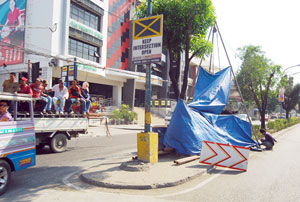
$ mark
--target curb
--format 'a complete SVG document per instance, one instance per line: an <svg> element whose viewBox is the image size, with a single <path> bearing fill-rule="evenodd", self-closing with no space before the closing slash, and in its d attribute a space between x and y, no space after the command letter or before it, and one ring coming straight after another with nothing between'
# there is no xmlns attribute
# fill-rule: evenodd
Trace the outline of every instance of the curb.
<svg viewBox="0 0 300 202"><path fill-rule="evenodd" d="M164 188L177 186L192 180L214 169L215 168L211 168L206 171L202 171L194 175L186 177L183 179L178 180L173 182L161 183L151 184L139 185L125 184L127 185L114 183L106 182L105 182L88 177L88 174L85 174L84 172L80 174L80 179L85 182L96 186L114 189L135 189L144 190L151 189Z"/></svg>

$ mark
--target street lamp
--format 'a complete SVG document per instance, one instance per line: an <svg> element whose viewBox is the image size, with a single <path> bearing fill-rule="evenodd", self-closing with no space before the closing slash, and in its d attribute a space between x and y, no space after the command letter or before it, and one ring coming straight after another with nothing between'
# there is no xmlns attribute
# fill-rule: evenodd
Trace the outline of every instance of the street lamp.
<svg viewBox="0 0 300 202"><path fill-rule="evenodd" d="M282 73L283 73L287 70L294 67L300 66L300 64L292 66L286 68Z"/></svg>

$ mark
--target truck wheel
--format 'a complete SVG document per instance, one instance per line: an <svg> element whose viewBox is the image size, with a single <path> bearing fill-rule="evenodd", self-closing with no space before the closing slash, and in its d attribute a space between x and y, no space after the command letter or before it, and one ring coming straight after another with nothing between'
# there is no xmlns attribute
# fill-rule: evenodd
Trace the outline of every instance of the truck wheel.
<svg viewBox="0 0 300 202"><path fill-rule="evenodd" d="M62 133L59 133L57 134L53 137L52 138L50 143L50 147L51 151L55 153L59 153L65 151L65 150L67 146L67 139L66 135Z"/></svg>
<svg viewBox="0 0 300 202"><path fill-rule="evenodd" d="M2 160L0 160L0 195L1 195L5 192L8 187L9 183L10 185L11 177L11 170L9 165L6 161Z"/></svg>

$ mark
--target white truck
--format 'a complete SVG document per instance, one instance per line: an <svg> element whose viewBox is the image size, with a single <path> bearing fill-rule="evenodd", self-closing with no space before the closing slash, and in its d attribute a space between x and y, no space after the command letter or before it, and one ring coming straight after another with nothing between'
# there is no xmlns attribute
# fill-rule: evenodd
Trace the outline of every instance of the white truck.
<svg viewBox="0 0 300 202"><path fill-rule="evenodd" d="M36 138L36 149L41 149L48 144L52 152L56 153L65 151L67 144L67 140L69 140L73 137L78 137L79 133L86 133L88 128L88 118L80 117L47 117L43 118L34 118L34 122Z"/></svg>
<svg viewBox="0 0 300 202"><path fill-rule="evenodd" d="M37 115L30 115L30 113L25 113L20 112L16 113L16 117L17 116L16 120L29 120L33 116L34 124L34 129L36 137L36 149L41 149L48 144L52 152L56 153L65 151L67 144L67 140L69 140L73 137L78 137L79 133L86 133L88 128L89 122L88 118L80 115L75 115L71 117L67 116L63 116L53 115L45 117L41 117ZM33 100L33 102L37 99L32 97L25 94L14 94L13 97L27 97Z"/></svg>

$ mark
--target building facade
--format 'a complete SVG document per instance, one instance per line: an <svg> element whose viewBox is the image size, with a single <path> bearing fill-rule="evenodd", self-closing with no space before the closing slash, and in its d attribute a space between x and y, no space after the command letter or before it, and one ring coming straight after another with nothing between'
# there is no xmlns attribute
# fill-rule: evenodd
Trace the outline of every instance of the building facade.
<svg viewBox="0 0 300 202"><path fill-rule="evenodd" d="M0 44L0 83L8 78L9 71L18 73L18 79L22 76L30 77L31 72L29 69L33 63L38 64L41 70L41 77L49 81L50 86L54 84L61 78L65 76L62 70L66 67L77 65L77 79L81 82L88 81L90 85L90 93L112 99L112 105L119 106L124 103L134 106L143 106L145 98L145 65L131 65L131 48L132 39L131 26L132 12L137 3L133 0L45 0L16 0L16 8L19 8L21 17L17 24L11 25L7 23L10 10L10 0L6 0L0 6L0 29L1 33ZM160 64L151 64L152 70L152 98L155 99L172 97L172 91L168 75L170 63L165 51ZM18 44L3 34L6 28L15 28L16 26L21 27L23 40ZM11 31L8 35L12 36L15 31Z"/></svg>

